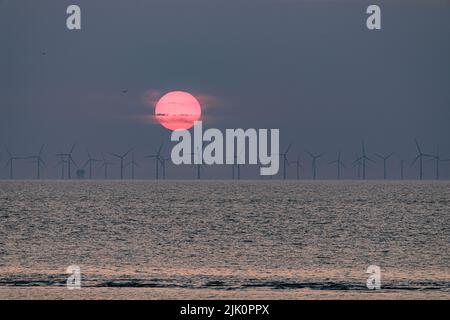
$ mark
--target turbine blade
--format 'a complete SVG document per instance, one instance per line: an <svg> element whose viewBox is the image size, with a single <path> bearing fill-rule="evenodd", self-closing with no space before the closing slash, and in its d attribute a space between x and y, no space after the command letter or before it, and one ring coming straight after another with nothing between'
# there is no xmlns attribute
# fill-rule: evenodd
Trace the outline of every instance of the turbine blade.
<svg viewBox="0 0 450 320"><path fill-rule="evenodd" d="M418 139L414 139L416 146L417 149L420 155L422 152L420 146L417 140Z"/></svg>
<svg viewBox="0 0 450 320"><path fill-rule="evenodd" d="M10 151L6 146L5 148L10 158L11 157L12 159L12 155Z"/></svg>
<svg viewBox="0 0 450 320"><path fill-rule="evenodd" d="M128 150L123 156L124 157L125 157L134 149L132 148Z"/></svg>
<svg viewBox="0 0 450 320"><path fill-rule="evenodd" d="M164 142L161 142L160 146L159 146L157 154L159 155L163 147Z"/></svg>
<svg viewBox="0 0 450 320"><path fill-rule="evenodd" d="M286 155L289 151L292 145L292 143L290 143L287 148L285 152Z"/></svg>
<svg viewBox="0 0 450 320"><path fill-rule="evenodd" d="M76 144L75 142L72 146L72 148L70 150L69 154L71 154L74 150L76 146Z"/></svg>
<svg viewBox="0 0 450 320"><path fill-rule="evenodd" d="M410 166L414 165L416 162L421 156L421 154L417 155L416 157L412 162Z"/></svg>
<svg viewBox="0 0 450 320"><path fill-rule="evenodd" d="M109 154L118 158L121 158L121 156L117 154L113 153L109 153Z"/></svg>
<svg viewBox="0 0 450 320"><path fill-rule="evenodd" d="M40 149L38 155L41 156L45 145L43 144Z"/></svg>
<svg viewBox="0 0 450 320"><path fill-rule="evenodd" d="M374 155L382 159L383 159L385 158L381 155L377 153L374 153Z"/></svg>

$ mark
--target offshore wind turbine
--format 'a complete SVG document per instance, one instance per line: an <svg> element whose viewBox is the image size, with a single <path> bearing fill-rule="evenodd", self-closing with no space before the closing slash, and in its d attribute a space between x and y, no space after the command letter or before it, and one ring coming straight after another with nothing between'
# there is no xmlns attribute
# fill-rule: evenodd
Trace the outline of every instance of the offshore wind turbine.
<svg viewBox="0 0 450 320"><path fill-rule="evenodd" d="M68 166L68 179L71 179L71 164L73 164L76 166L77 166L74 160L73 159L72 154L75 148L76 144L75 142L68 153L61 153L61 152L55 155L60 156L61 156L66 158L66 162Z"/></svg>
<svg viewBox="0 0 450 320"><path fill-rule="evenodd" d="M131 165L131 170L132 172L131 175L133 181L135 178L135 167L140 165L135 161L134 152L132 152L131 155L131 162L128 163L124 166L127 167L130 165Z"/></svg>
<svg viewBox="0 0 450 320"><path fill-rule="evenodd" d="M46 167L46 165L42 158L43 148L44 150L44 145L42 145L40 149L38 154L27 157L28 159L32 159L35 161L37 168L37 177L35 177L39 180L41 176L41 166L42 166Z"/></svg>
<svg viewBox="0 0 450 320"><path fill-rule="evenodd" d="M417 140L416 138L415 141L415 142L417 150L417 155L411 164L411 166L414 165L419 159L419 179L422 180L423 178L423 158L426 157L434 157L430 155L423 153Z"/></svg>
<svg viewBox="0 0 450 320"><path fill-rule="evenodd" d="M89 179L92 179L92 164L96 162L101 162L101 160L93 158L92 157L89 151L89 150L86 149L88 155L88 159L84 165L83 166L84 169L88 164L89 166Z"/></svg>
<svg viewBox="0 0 450 320"><path fill-rule="evenodd" d="M145 156L144 158L155 158L155 177L157 181L159 178L159 166L161 162L161 151L163 147L163 142L162 142L159 147L156 153L152 155Z"/></svg>
<svg viewBox="0 0 450 320"><path fill-rule="evenodd" d="M241 149L238 155L235 154L233 157L234 161L232 165L232 178L234 181L235 177L235 169L237 172L237 180L240 180L241 176L241 166L245 165L244 164L240 164L238 160L241 156L244 149Z"/></svg>
<svg viewBox="0 0 450 320"><path fill-rule="evenodd" d="M166 178L166 161L170 160L172 158L167 158L161 157L160 161L162 168L162 172L163 180L167 179Z"/></svg>
<svg viewBox="0 0 450 320"><path fill-rule="evenodd" d="M367 157L365 148L365 144L363 140L362 143L362 156L354 161L354 164L359 161L363 162L362 163L362 170L363 180L367 179L366 178L366 160L370 161L371 162L375 163L375 161L368 157Z"/></svg>
<svg viewBox="0 0 450 320"><path fill-rule="evenodd" d="M315 155L308 151L306 151L312 159L312 166L313 176L313 180L316 180L317 170L317 160L322 157L325 153L323 153Z"/></svg>
<svg viewBox="0 0 450 320"><path fill-rule="evenodd" d="M201 169L203 169L203 165L199 163L200 164L195 164L197 173L197 180L200 180L201 178ZM197 152L193 153L191 153L191 155L194 155L194 158L196 154L199 159L199 155L201 151L197 149Z"/></svg>
<svg viewBox="0 0 450 320"><path fill-rule="evenodd" d="M108 179L108 166L113 164L112 162L108 162L102 152L102 166L101 164L100 168L104 168L104 179Z"/></svg>
<svg viewBox="0 0 450 320"><path fill-rule="evenodd" d="M353 166L352 166L353 168L357 167L357 175L359 181L361 178L361 172L362 162L358 155L357 154L357 158L354 163L353 161Z"/></svg>
<svg viewBox="0 0 450 320"><path fill-rule="evenodd" d="M300 169L303 168L303 167L301 163L301 158L300 154L298 155L296 160L291 162L292 163L296 165L296 177L298 181L300 178Z"/></svg>
<svg viewBox="0 0 450 320"><path fill-rule="evenodd" d="M435 162L435 167L436 173L435 177L437 181L438 180L440 179L440 162L446 162L450 161L450 159L441 159L441 156L439 150L437 150L436 154L432 155L431 156L432 160L431 158L428 162Z"/></svg>
<svg viewBox="0 0 450 320"><path fill-rule="evenodd" d="M13 156L11 152L10 152L8 148L6 148L6 150L9 156L9 158L5 166L6 167L8 167L9 164L10 170L10 179L13 180L14 176L14 161L17 160L26 159L23 157L17 157Z"/></svg>
<svg viewBox="0 0 450 320"><path fill-rule="evenodd" d="M55 168L59 166L61 166L61 180L63 180L65 176L65 167L66 161L63 156L60 156L60 161L54 166ZM61 154L61 151L60 152Z"/></svg>
<svg viewBox="0 0 450 320"><path fill-rule="evenodd" d="M345 164L341 161L341 150L338 151L338 156L336 160L329 162L329 164L336 164L337 170L337 179L340 180L341 176L341 167L345 168Z"/></svg>
<svg viewBox="0 0 450 320"><path fill-rule="evenodd" d="M111 155L120 159L120 179L123 180L124 158L133 150L131 149L125 153L121 155L121 154L110 153L110 155Z"/></svg>
<svg viewBox="0 0 450 320"><path fill-rule="evenodd" d="M383 160L384 176L383 176L385 181L387 178L387 160L392 157L394 153L391 153L387 155L383 155L376 153L374 155Z"/></svg>
<svg viewBox="0 0 450 320"><path fill-rule="evenodd" d="M290 143L284 153L280 153L280 155L283 159L283 180L287 179L286 178L286 165L290 166L289 165L289 161L287 157L287 155L292 145L292 143Z"/></svg>

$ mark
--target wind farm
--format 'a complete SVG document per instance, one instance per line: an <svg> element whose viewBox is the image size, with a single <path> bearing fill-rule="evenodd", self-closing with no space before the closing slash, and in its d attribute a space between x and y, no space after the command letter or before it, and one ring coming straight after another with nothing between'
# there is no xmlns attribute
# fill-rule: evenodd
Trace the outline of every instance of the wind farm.
<svg viewBox="0 0 450 320"><path fill-rule="evenodd" d="M376 167L371 168L371 175L370 180L406 180L420 180L424 179L433 180L450 179L448 173L443 177L441 166L446 163L450 162L450 158L442 156L439 150L432 154L423 152L418 140L413 139L415 148L410 149L409 155L397 155L398 160L396 167L393 161L389 162L395 153L374 153L382 167L381 174L377 173ZM17 178L18 167L30 163L35 164L34 177L21 175L20 179L72 179L72 166L77 166L75 159L76 144L73 144L67 152L45 153L43 144L37 153L26 156L17 156L12 154L9 149L5 148L8 157L4 165L5 171L3 177L12 180ZM139 180L152 178L144 168L139 167L139 158L132 149L122 154L114 153L104 150L98 150L96 154L101 154L101 158L95 158L87 147L86 150L87 158L81 168L87 168L87 176L88 180L97 179L111 179L110 167L115 163L106 159L105 153L119 160L119 172L113 179L124 179ZM321 181L333 179L340 180L368 180L368 163L376 164L375 160L367 155L364 140L361 144L360 154L355 157L349 168L345 165L341 148L334 158L328 159L327 163L335 168L334 174L329 170L323 170L327 173L320 176ZM280 167L279 174L274 177L270 175L270 179L293 180L319 180L318 171L319 160L326 157L326 152L315 154L305 150L310 159L311 172L309 177L301 174L305 161L301 160L299 151L296 160L289 160L288 155L294 145L290 143L283 152L279 153L280 161ZM164 142L160 142L154 154L141 156L143 160L149 159L154 161L153 180L167 179L167 165L172 163L171 158L163 155ZM208 179L222 179L241 180L242 170L249 171L246 175L246 180L259 179L261 178L252 172L252 165L245 166L236 161L245 150L241 150L234 157L235 162L229 166L231 170L231 175L210 175ZM181 172L186 171L189 166L175 165L169 179L190 179ZM203 180L202 172L208 165L204 163L193 164L195 169L194 180ZM406 162L410 162L410 167L417 166L418 173L415 177L412 172L406 175ZM55 164L49 168L44 160L44 156L49 159L55 158ZM191 153L191 156L200 157L199 151ZM102 174L95 174L96 168L103 170Z"/></svg>

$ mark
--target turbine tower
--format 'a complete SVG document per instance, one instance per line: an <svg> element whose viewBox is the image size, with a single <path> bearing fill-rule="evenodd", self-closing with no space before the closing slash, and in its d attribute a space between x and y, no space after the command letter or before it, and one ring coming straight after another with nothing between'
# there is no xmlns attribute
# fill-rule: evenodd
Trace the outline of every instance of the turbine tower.
<svg viewBox="0 0 450 320"><path fill-rule="evenodd" d="M197 173L197 180L200 180L201 178L201 169L203 169L203 165L201 164L195 164ZM194 153L191 153L191 155L194 155L195 158L196 154L199 159L199 155L201 151L197 149L198 150Z"/></svg>
<svg viewBox="0 0 450 320"><path fill-rule="evenodd" d="M306 151L312 159L312 166L313 176L313 180L316 180L317 172L317 160L322 157L325 153L323 153L315 155L311 153L308 151Z"/></svg>
<svg viewBox="0 0 450 320"><path fill-rule="evenodd" d="M84 169L88 164L89 166L89 179L92 179L92 164L96 162L101 162L103 161L93 158L92 157L89 151L90 150L86 150L88 155L88 159L84 165L83 166Z"/></svg>
<svg viewBox="0 0 450 320"><path fill-rule="evenodd" d="M387 160L392 157L394 153L391 153L387 155L383 155L376 153L374 155L383 160L384 176L383 176L385 181L387 178Z"/></svg>
<svg viewBox="0 0 450 320"><path fill-rule="evenodd" d="M435 179L438 180L440 179L440 162L446 162L450 161L450 159L441 159L441 156L439 150L437 150L436 154L432 155L431 156L432 160L431 158L428 162L435 162L435 168L436 172L435 175Z"/></svg>
<svg viewBox="0 0 450 320"><path fill-rule="evenodd" d="M240 180L241 178L241 166L243 166L243 164L240 164L238 160L241 156L244 149L240 150L240 151L238 155L234 155L234 161L232 165L232 178L234 181L235 177L235 169L237 172L237 180Z"/></svg>
<svg viewBox="0 0 450 320"><path fill-rule="evenodd" d="M363 180L367 179L366 178L366 160L370 161L374 163L375 163L375 161L368 157L367 157L365 149L365 144L363 140L362 143L362 156L354 161L354 164L359 161L363 162L362 163L362 170Z"/></svg>
<svg viewBox="0 0 450 320"><path fill-rule="evenodd" d="M361 170L362 164L361 157L357 154L356 156L356 160L354 161L352 166L353 168L357 167L357 175L359 181L361 178Z"/></svg>
<svg viewBox="0 0 450 320"><path fill-rule="evenodd" d="M337 170L337 179L340 180L341 176L341 167L345 168L345 164L341 161L341 150L339 150L337 159L333 161L329 162L329 164L336 164Z"/></svg>
<svg viewBox="0 0 450 320"><path fill-rule="evenodd" d="M289 165L289 161L287 157L287 155L292 145L292 143L290 143L284 153L280 153L280 155L283 159L283 180L287 179L286 178L286 165L290 166Z"/></svg>
<svg viewBox="0 0 450 320"><path fill-rule="evenodd" d="M152 155L146 156L144 157L147 158L155 158L155 176L156 180L159 180L159 166L161 162L161 151L163 147L163 142L162 142L159 147L156 153Z"/></svg>
<svg viewBox="0 0 450 320"><path fill-rule="evenodd" d="M172 158L167 158L161 157L160 161L162 168L162 172L163 180L167 179L166 178L166 161L170 160Z"/></svg>
<svg viewBox="0 0 450 320"><path fill-rule="evenodd" d="M124 164L124 158L133 150L131 149L125 153L121 155L119 154L111 153L109 154L120 159L120 179L123 180Z"/></svg>
<svg viewBox="0 0 450 320"><path fill-rule="evenodd" d="M63 180L65 176L65 167L66 161L63 156L60 156L60 161L54 166L55 168L59 166L61 166L61 180ZM61 154L61 151L60 152Z"/></svg>
<svg viewBox="0 0 450 320"><path fill-rule="evenodd" d="M131 165L131 173L132 171L131 177L133 181L135 178L135 167L140 165L135 161L134 152L132 152L131 155L131 162L130 162L124 166L127 167L130 165Z"/></svg>
<svg viewBox="0 0 450 320"><path fill-rule="evenodd" d="M108 166L113 164L112 162L108 162L105 157L103 153L102 154L102 166L101 164L100 168L104 168L104 179L108 179Z"/></svg>
<svg viewBox="0 0 450 320"><path fill-rule="evenodd" d="M296 160L291 162L292 163L296 165L296 177L298 181L300 178L300 169L303 168L303 167L301 163L301 158L300 154L298 155Z"/></svg>
<svg viewBox="0 0 450 320"><path fill-rule="evenodd" d="M416 149L417 147L417 152L418 152L416 157L411 164L411 166L414 165L419 159L419 179L422 180L423 178L423 158L426 157L434 157L430 155L423 153L417 140L418 139L415 139Z"/></svg>
<svg viewBox="0 0 450 320"><path fill-rule="evenodd" d="M10 179L13 180L14 178L14 161L17 160L26 159L23 157L17 157L13 156L11 152L10 152L8 148L6 148L6 150L9 156L9 158L5 166L6 167L8 167L9 164L10 170Z"/></svg>
<svg viewBox="0 0 450 320"><path fill-rule="evenodd" d="M68 153L60 153L55 155L59 156L64 157L66 158L66 162L68 166L68 179L71 179L71 164L74 164L77 168L77 166L74 160L73 159L72 154L75 148L76 144L75 142Z"/></svg>
<svg viewBox="0 0 450 320"><path fill-rule="evenodd" d="M46 166L46 165L42 158L43 148L44 150L44 145L42 145L40 149L38 154L27 157L29 159L35 160L34 161L35 165L36 163L37 174L36 178L39 180L41 177L41 166L47 167Z"/></svg>

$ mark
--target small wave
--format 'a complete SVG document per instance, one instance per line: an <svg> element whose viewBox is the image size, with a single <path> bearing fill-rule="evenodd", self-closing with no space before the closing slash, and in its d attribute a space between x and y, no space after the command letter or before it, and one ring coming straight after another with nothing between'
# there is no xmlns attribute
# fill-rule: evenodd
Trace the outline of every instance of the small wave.
<svg viewBox="0 0 450 320"><path fill-rule="evenodd" d="M196 289L231 290L253 289L264 288L264 289L283 290L308 289L313 290L350 291L359 291L368 290L365 284L348 282L332 282L328 281L320 282L268 281L255 280L229 279L229 281L213 279L202 281L189 280L171 279L96 279L88 278L82 280L82 287L89 288L173 288ZM0 279L0 286L17 287L61 287L66 286L66 278L62 277L55 277L46 279L20 279L16 278ZM450 282L441 282L431 281L429 282L399 283L391 282L382 284L382 290L418 290L422 291L437 290L450 290Z"/></svg>

